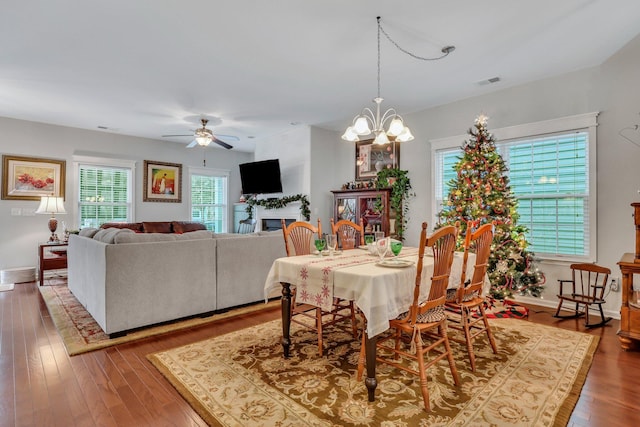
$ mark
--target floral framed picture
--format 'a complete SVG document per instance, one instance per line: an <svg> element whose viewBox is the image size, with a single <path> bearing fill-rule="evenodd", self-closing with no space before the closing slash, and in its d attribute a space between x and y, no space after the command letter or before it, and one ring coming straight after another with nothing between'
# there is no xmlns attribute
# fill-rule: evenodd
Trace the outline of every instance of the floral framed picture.
<svg viewBox="0 0 640 427"><path fill-rule="evenodd" d="M399 144L393 142L383 145L379 145L373 144L373 139L369 140L356 142L356 152L355 179L358 181L367 181L376 177L378 172L385 168L399 168L400 150Z"/></svg>
<svg viewBox="0 0 640 427"><path fill-rule="evenodd" d="M182 181L182 164L160 162L144 160L143 183L143 201L148 202L170 202L181 203L182 189L181 191Z"/></svg>
<svg viewBox="0 0 640 427"><path fill-rule="evenodd" d="M30 157L24 157L8 155L2 155L2 192L1 196L3 200L39 200L43 196L65 197L65 160L60 160Z"/></svg>

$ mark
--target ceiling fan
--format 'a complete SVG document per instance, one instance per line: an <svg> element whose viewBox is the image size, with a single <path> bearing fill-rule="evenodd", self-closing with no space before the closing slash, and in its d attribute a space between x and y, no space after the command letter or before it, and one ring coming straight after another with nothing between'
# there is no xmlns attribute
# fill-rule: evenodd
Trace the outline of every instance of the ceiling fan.
<svg viewBox="0 0 640 427"><path fill-rule="evenodd" d="M191 143L187 145L187 148L191 148L197 145L204 147L208 146L212 141L219 145L227 149L233 148L233 146L217 138L210 129L207 129L206 126L208 122L208 119L201 118L202 127L197 129L196 129L193 135L162 135L162 137L192 136L195 138ZM226 139L232 139L237 141L238 137L226 135L220 135Z"/></svg>

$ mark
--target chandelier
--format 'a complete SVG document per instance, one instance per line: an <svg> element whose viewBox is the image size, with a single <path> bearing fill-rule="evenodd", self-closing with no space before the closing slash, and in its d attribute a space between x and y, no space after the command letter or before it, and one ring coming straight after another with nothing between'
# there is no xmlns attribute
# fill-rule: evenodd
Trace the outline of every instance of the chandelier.
<svg viewBox="0 0 640 427"><path fill-rule="evenodd" d="M449 55L456 48L453 46L446 46L440 51L444 54L436 58L424 58L413 54L401 48L384 30L381 25L379 15L377 18L377 53L378 57L377 68L377 97L373 99L375 105L375 112L369 108L364 108L361 113L354 118L351 126L348 127L341 138L346 141L355 142L360 140L359 136L367 136L373 134L374 138L373 144L380 145L388 144L392 141L403 142L410 141L414 139L410 129L405 125L402 117L398 114L394 108L390 108L381 114L381 106L383 99L380 95L380 35L381 33L401 51L417 59L428 61L441 59Z"/></svg>

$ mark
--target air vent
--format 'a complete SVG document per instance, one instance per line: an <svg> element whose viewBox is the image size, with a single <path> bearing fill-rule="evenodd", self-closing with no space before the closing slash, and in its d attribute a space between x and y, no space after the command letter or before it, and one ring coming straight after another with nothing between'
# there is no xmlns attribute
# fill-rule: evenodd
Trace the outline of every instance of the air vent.
<svg viewBox="0 0 640 427"><path fill-rule="evenodd" d="M500 77L495 77L491 78L479 81L477 84L482 86L484 85L493 84L498 82L501 80Z"/></svg>

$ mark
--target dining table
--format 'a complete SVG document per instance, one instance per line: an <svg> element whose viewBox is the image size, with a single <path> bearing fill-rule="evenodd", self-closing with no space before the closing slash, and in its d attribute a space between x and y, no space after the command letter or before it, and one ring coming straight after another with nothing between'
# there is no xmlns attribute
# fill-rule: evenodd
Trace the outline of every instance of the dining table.
<svg viewBox="0 0 640 427"><path fill-rule="evenodd" d="M365 383L368 390L368 401L374 401L377 382L375 373L376 365L376 337L390 328L389 320L397 317L408 310L413 300L419 248L404 247L398 256L381 259L364 247L335 252L332 256L322 253L278 258L273 263L264 285L265 299L274 297L281 291L282 329L282 344L284 357L288 359L291 342L290 337L292 286L296 288L296 302L310 304L329 311L333 303L334 297L354 302L366 319L365 341L366 357L366 375ZM426 247L423 263L420 294L420 301L426 300L430 289L434 263L433 256ZM463 252L455 252L449 282L449 288L457 288L461 280ZM468 258L466 277L471 277L476 256L471 253Z"/></svg>

